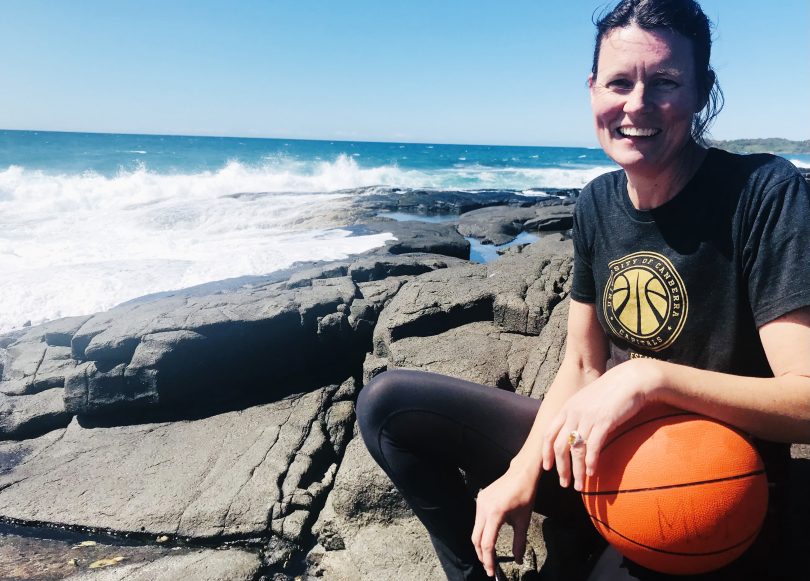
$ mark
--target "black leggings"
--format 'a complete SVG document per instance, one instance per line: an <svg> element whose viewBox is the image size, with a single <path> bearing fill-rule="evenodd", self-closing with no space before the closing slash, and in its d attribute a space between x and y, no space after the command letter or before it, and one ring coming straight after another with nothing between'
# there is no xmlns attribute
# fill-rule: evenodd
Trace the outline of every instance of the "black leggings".
<svg viewBox="0 0 810 581"><path fill-rule="evenodd" d="M458 468L477 486L485 486L503 474L528 437L541 401L506 391L436 374L404 370L391 370L376 377L361 391L357 404L357 413L361 432L369 451L401 492L417 516L426 527L449 580L487 579L486 574L475 553L471 538L475 514L474 492L469 490ZM579 495L572 488L562 489L554 472L541 477L535 510L590 532L591 542L598 542Z"/></svg>
<svg viewBox="0 0 810 581"><path fill-rule="evenodd" d="M474 493L466 482L473 482L473 488L486 486L504 473L529 434L540 404L537 400L509 392L437 374L406 370L392 370L380 374L361 390L357 404L357 413L361 434L371 454L401 492L416 515L426 527L447 577L452 581L488 579L471 543L475 512ZM604 547L590 522L579 494L571 488L560 488L556 471L541 474L534 510L575 532L573 544L579 551L579 565L584 565L591 553ZM659 579L669 578L642 569L607 551L600 559L590 579ZM583 573L572 571L561 578L575 579ZM719 577L712 574L711 578L749 578L737 576Z"/></svg>

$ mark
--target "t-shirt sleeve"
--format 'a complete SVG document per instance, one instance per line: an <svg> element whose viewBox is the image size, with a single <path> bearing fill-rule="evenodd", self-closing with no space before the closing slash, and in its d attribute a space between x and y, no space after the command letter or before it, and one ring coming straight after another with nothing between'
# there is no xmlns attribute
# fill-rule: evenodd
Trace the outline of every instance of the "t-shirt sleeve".
<svg viewBox="0 0 810 581"><path fill-rule="evenodd" d="M797 171L764 189L760 196L753 196L754 202L748 214L746 234L742 257L743 272L748 284L749 301L758 327L796 309L810 305L810 191L810 187Z"/></svg>
<svg viewBox="0 0 810 581"><path fill-rule="evenodd" d="M587 217L583 216L585 204L578 202L574 214L572 234L574 246L573 280L571 293L571 297L578 302L591 303L596 302L595 281L592 268L592 247L588 233Z"/></svg>

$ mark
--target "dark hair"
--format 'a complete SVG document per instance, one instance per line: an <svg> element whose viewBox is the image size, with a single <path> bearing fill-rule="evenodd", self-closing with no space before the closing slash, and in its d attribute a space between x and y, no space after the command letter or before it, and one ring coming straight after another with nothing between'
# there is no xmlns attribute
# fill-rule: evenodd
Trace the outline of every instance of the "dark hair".
<svg viewBox="0 0 810 581"><path fill-rule="evenodd" d="M691 134L698 143L704 143L704 136L709 126L719 113L724 103L723 94L710 63L711 43L711 23L697 2L693 0L622 0L613 10L599 18L595 23L597 30L592 67L593 78L597 77L598 61L602 40L611 30L635 25L646 30L662 28L675 32L689 39L692 43L699 101L705 103L699 112L694 115Z"/></svg>

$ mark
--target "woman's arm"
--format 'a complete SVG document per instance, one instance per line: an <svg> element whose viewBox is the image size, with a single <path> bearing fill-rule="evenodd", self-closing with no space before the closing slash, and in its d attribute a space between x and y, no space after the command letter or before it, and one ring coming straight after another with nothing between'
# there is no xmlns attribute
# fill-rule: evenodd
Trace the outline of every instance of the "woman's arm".
<svg viewBox="0 0 810 581"><path fill-rule="evenodd" d="M520 564L525 548L527 531L534 503L535 494L542 468L542 444L548 423L557 413L571 395L604 373L607 356L607 342L597 319L595 305L571 301L567 329L567 341L565 354L560 369L545 395L529 435L523 447L513 459L507 472L489 486L479 492L477 500L476 518L472 538L478 557L483 564L488 575L493 576L495 571L495 542L503 522L509 523L514 529L513 553L516 561Z"/></svg>
<svg viewBox="0 0 810 581"><path fill-rule="evenodd" d="M601 448L611 431L638 412L648 402L657 401L718 419L763 439L787 442L810 442L810 306L792 312L762 326L758 332L775 378L752 378L703 370L650 359L631 360L615 367L569 399L549 425L544 442L543 463L546 471L556 462L561 481L567 482L573 472L576 490L580 490L585 472L592 474L597 464ZM567 438L572 430L578 430L587 441L586 454L574 454L572 467Z"/></svg>

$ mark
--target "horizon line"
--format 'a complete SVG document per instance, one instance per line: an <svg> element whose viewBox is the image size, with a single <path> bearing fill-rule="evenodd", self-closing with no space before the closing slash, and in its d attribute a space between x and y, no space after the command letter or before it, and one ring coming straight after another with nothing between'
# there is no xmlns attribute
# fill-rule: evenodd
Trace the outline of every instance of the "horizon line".
<svg viewBox="0 0 810 581"><path fill-rule="evenodd" d="M220 134L166 133L161 132L155 133L124 131L120 132L110 131L85 131L42 129L26 129L0 128L0 132L56 133L65 134L110 135L164 137L188 137L259 140L296 141L313 141L337 143L357 143L380 144L459 146L494 147L545 147L591 149L601 149L600 145L553 145L493 143L471 143L431 141L401 141L397 140L360 138L362 139L286 137L231 135ZM776 139L794 143L802 143L810 141L810 139L793 139L771 136L769 137L747 137L727 139L709 138L708 142L724 142L747 141Z"/></svg>

